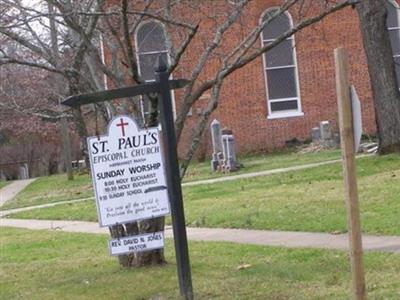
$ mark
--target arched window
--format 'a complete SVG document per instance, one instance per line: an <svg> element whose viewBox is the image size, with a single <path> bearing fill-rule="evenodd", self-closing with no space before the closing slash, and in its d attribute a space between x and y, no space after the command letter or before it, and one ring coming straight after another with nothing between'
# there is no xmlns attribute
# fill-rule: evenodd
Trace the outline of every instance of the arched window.
<svg viewBox="0 0 400 300"><path fill-rule="evenodd" d="M388 0L386 3L386 7L388 12L387 21L387 27L389 32L394 59L397 78L397 81L400 88L400 14L398 4L393 1Z"/></svg>
<svg viewBox="0 0 400 300"><path fill-rule="evenodd" d="M169 61L167 44L166 41L166 35L163 26L158 22L150 21L152 22L145 22L140 25L136 33L136 42L137 58L139 69L139 73L146 82L150 82L155 80L154 73L155 67L159 56L161 55L165 62ZM146 121L150 112L149 101L146 97L142 97L142 109L144 118Z"/></svg>
<svg viewBox="0 0 400 300"><path fill-rule="evenodd" d="M291 36L263 55L264 71L266 83L268 108L269 113L268 118L275 118L297 116L302 116L299 90L298 77L294 37ZM292 26L292 21L289 13L284 13L277 17L264 28L261 35L263 46L267 45L272 42L283 33L289 30ZM262 22L277 10L277 7L267 10L262 19Z"/></svg>

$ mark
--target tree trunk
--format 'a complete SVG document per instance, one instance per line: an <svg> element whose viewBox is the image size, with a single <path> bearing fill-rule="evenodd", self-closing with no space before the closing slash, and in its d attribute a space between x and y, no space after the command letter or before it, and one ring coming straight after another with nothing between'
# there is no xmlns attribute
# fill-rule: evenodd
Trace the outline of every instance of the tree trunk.
<svg viewBox="0 0 400 300"><path fill-rule="evenodd" d="M61 118L60 122L60 126L62 138L63 147L62 151L63 155L63 158L67 174L67 179L70 180L74 180L73 173L71 162L72 162L71 147L70 136L69 136L67 119L65 116Z"/></svg>
<svg viewBox="0 0 400 300"><path fill-rule="evenodd" d="M85 161L86 169L89 169L90 167L88 148L86 138L87 140L88 134L87 127L84 118L82 114L81 107L73 107L71 110L73 115L76 128L80 141L80 150L83 157ZM79 74L76 73L66 77L68 82L68 86L69 90L68 91L69 95L77 95L79 92Z"/></svg>
<svg viewBox="0 0 400 300"><path fill-rule="evenodd" d="M154 250L145 252L141 252L137 254L135 262L136 266L161 265L165 264L166 262L163 249ZM139 234L149 233L153 232L164 231L165 223L165 217L160 217L152 219L145 220L138 222ZM158 101L157 97L153 97L149 96L150 102L150 116L148 126L153 127L158 126Z"/></svg>
<svg viewBox="0 0 400 300"><path fill-rule="evenodd" d="M86 166L88 169L90 165L89 158L87 143L86 139L88 135L86 125L82 115L81 109L79 108L73 108L72 111L74 118L75 124L80 140L80 151L84 158Z"/></svg>
<svg viewBox="0 0 400 300"><path fill-rule="evenodd" d="M394 152L400 152L400 94L398 84L396 78L395 67L389 34L386 27L386 19L387 15L384 0L363 0L356 6L360 21L360 25L363 37L363 41L368 63L368 67L373 93L378 131L379 143L379 153L382 154Z"/></svg>
<svg viewBox="0 0 400 300"><path fill-rule="evenodd" d="M135 264L137 266L162 265L167 264L164 255L164 249L157 249L150 251L142 252L138 253L136 257ZM164 231L165 217L159 217L157 218L145 220L138 222L139 234L150 233L155 232Z"/></svg>

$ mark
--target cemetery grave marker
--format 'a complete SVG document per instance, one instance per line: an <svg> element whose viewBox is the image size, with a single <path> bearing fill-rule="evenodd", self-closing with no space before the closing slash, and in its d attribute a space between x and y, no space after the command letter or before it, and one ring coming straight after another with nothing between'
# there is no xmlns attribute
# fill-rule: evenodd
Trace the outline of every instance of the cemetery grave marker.
<svg viewBox="0 0 400 300"><path fill-rule="evenodd" d="M231 172L239 170L241 166L237 159L236 155L235 146L235 139L232 130L228 129L221 129L220 121L214 119L210 125L212 144L213 150L211 162L211 171L215 172L218 170L224 172Z"/></svg>
<svg viewBox="0 0 400 300"><path fill-rule="evenodd" d="M211 169L212 171L216 171L218 169L219 165L220 158L219 157L223 150L222 147L222 141L220 123L218 120L214 119L210 125L211 129L211 134L213 151L212 156L211 165Z"/></svg>

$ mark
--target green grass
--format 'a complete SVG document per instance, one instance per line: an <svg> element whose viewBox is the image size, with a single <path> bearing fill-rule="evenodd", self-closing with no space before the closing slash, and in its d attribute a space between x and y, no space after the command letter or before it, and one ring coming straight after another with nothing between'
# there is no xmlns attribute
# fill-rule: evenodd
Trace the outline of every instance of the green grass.
<svg viewBox="0 0 400 300"><path fill-rule="evenodd" d="M211 164L209 160L205 162L201 163L194 162L190 164L187 172L183 180L185 182L228 176L273 169L282 168L293 166L319 162L330 160L339 159L340 157L340 150L329 150L313 153L304 153L296 152L292 150L290 150L283 152L277 152L260 155L255 155L239 157L238 159L243 166L243 168L236 172L228 173L210 172Z"/></svg>
<svg viewBox="0 0 400 300"><path fill-rule="evenodd" d="M243 228L257 229L324 232L345 232L347 227L341 164L337 163L316 168L269 176L246 179L214 184L184 187L184 200L186 220L189 226L212 227ZM368 157L362 158L357 161L359 179L359 187L362 227L364 232L372 234L400 235L400 155L389 155L382 157ZM63 219L96 221L96 211L94 201L57 206L50 208L23 212L10 216L14 218L43 219Z"/></svg>
<svg viewBox="0 0 400 300"><path fill-rule="evenodd" d="M89 175L75 175L73 180L69 181L64 173L60 175L55 175L47 177L41 177L32 183L21 192L13 199L0 208L3 210L20 207L24 207L29 206L55 202L75 199L84 198L93 196L93 192L91 180Z"/></svg>
<svg viewBox="0 0 400 300"><path fill-rule="evenodd" d="M2 247L0 254L0 295L1 299L79 299L178 299L178 288L174 255L171 241L166 242L166 256L169 264L163 267L132 269L120 269L116 259L108 256L106 236L85 234L3 228L0 235L0 243ZM226 243L216 243L193 242L189 244L195 299L293 299L297 300L328 299L350 299L351 282L347 252L337 251L302 249L290 249ZM400 283L398 279L398 271L400 267L400 256L395 254L369 252L365 254L365 263L367 290L369 299L400 299ZM249 264L249 268L238 270L238 265Z"/></svg>
<svg viewBox="0 0 400 300"><path fill-rule="evenodd" d="M12 182L8 181L1 181L0 179L0 190L2 188Z"/></svg>
<svg viewBox="0 0 400 300"><path fill-rule="evenodd" d="M94 199L80 202L72 203L61 204L53 207L36 209L18 213L13 214L6 216L10 218L29 219L54 220L75 220L90 221L97 222L97 212L95 204Z"/></svg>
<svg viewBox="0 0 400 300"><path fill-rule="evenodd" d="M346 231L346 218L341 163L306 170L266 177L261 177L210 185L204 185L184 188L186 216L188 224L194 226L244 228L274 230L315 231L330 232L338 231L342 232ZM400 234L400 203L399 199L400 191L400 155L364 158L358 161L360 203L363 231L374 234Z"/></svg>
<svg viewBox="0 0 400 300"><path fill-rule="evenodd" d="M37 205L54 202L83 198L89 197L93 196L93 192L91 179L89 175L75 175L73 181L68 181L65 174L46 177L41 177L26 188L11 201L8 201L5 205L1 207L2 210ZM341 153L337 150L328 150L323 152L302 154L291 151L262 155L250 156L241 158L241 162L244 164L244 168L237 172L226 174L210 172L210 162L200 163L193 163L190 167L183 181L190 181L227 176L272 169L317 162L339 158Z"/></svg>

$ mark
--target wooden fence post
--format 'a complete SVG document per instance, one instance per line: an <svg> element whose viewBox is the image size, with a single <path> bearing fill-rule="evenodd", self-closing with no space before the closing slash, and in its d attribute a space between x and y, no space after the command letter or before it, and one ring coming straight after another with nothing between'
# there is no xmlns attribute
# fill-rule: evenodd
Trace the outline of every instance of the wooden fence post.
<svg viewBox="0 0 400 300"><path fill-rule="evenodd" d="M339 122L341 141L344 183L346 200L348 229L349 234L350 254L353 288L353 293L354 299L361 300L366 299L365 280L364 276L363 259L362 239L360 225L360 216L358 198L358 193L356 172L354 152L354 138L352 109L350 95L349 73L348 56L344 48L339 48L334 50L335 59L336 83L339 117Z"/></svg>

